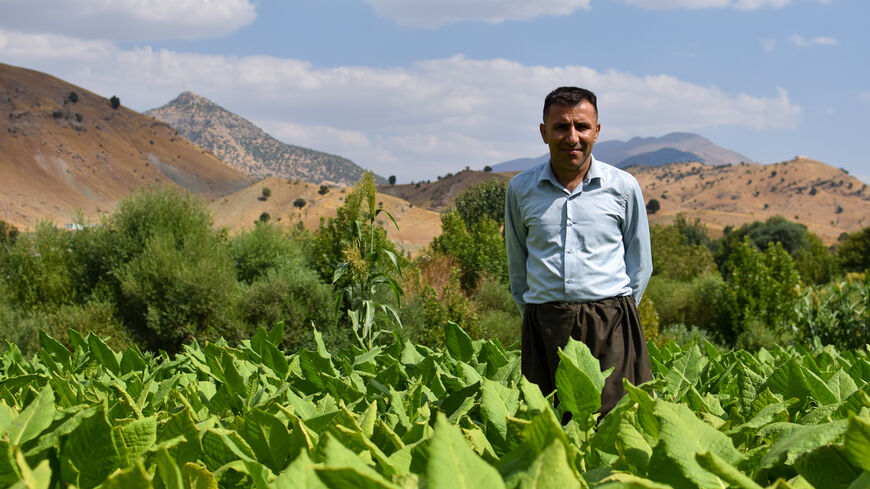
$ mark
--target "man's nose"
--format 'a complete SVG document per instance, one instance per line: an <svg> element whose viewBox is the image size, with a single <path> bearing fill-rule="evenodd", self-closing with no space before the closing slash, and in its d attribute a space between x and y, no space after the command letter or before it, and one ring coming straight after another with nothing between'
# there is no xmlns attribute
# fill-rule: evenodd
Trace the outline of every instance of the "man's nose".
<svg viewBox="0 0 870 489"><path fill-rule="evenodd" d="M580 138L579 137L580 132L575 129L576 128L571 127L569 130L568 134L568 138L570 142L575 143L579 143Z"/></svg>

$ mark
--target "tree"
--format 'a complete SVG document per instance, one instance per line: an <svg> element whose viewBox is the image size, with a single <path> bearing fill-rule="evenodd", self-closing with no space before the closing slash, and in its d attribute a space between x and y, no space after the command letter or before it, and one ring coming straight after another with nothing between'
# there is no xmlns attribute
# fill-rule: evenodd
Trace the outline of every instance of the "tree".
<svg viewBox="0 0 870 489"><path fill-rule="evenodd" d="M504 239L501 233L501 226L488 216L483 216L469 227L457 210L449 210L441 214L442 234L432 240L431 247L434 253L455 257L461 268L460 284L466 293L471 293L477 286L480 279L487 275L505 283L507 282L507 260Z"/></svg>
<svg viewBox="0 0 870 489"><path fill-rule="evenodd" d="M267 187L263 187L262 190L260 200L266 201L271 195L271 189Z"/></svg>
<svg viewBox="0 0 870 489"><path fill-rule="evenodd" d="M470 187L461 192L455 199L455 205L458 212L467 229L471 230L475 224L487 218L495 222L499 228L504 224L504 213L506 193L506 184L501 178L489 178L481 183Z"/></svg>
<svg viewBox="0 0 870 489"><path fill-rule="evenodd" d="M306 204L307 203L305 199L300 197L300 198L295 199L293 203L294 207L299 208L299 209L303 208Z"/></svg>
<svg viewBox="0 0 870 489"><path fill-rule="evenodd" d="M857 272L867 271L870 266L870 227L866 227L861 230L847 235L837 246L837 258L841 267L846 271Z"/></svg>
<svg viewBox="0 0 870 489"><path fill-rule="evenodd" d="M325 185L320 185L318 192L319 195L324 195L330 191L329 186Z"/></svg>
<svg viewBox="0 0 870 489"><path fill-rule="evenodd" d="M71 102L72 103L77 103L79 100L79 96L76 92L72 91L68 94L67 100Z"/></svg>
<svg viewBox="0 0 870 489"><path fill-rule="evenodd" d="M739 336L748 330L751 324L762 325L777 334L787 333L787 328L794 324L800 291L800 277L790 256L778 242L771 244L765 251L761 251L754 245L749 236L745 236L738 244L728 259L730 272L725 285L726 305L730 321L730 325L723 325L719 332L723 339L733 344Z"/></svg>
<svg viewBox="0 0 870 489"><path fill-rule="evenodd" d="M120 106L120 99L116 96L114 95L109 99L112 109L118 109Z"/></svg>
<svg viewBox="0 0 870 489"><path fill-rule="evenodd" d="M265 223L264 224L269 222L271 218L270 214L267 212L263 212L259 217L258 222L263 223Z"/></svg>
<svg viewBox="0 0 870 489"><path fill-rule="evenodd" d="M739 228L728 233L714 245L714 257L719 268L726 280L729 272L728 265L728 259L730 255L743 241L746 236L760 250L765 250L774 243L779 243L788 254L794 257L797 251L809 246L806 226L789 221L781 216L774 216L763 222L757 221L743 225Z"/></svg>
<svg viewBox="0 0 870 489"><path fill-rule="evenodd" d="M650 230L654 274L672 279L687 281L704 274L716 271L716 266L711 252L706 246L699 244L689 244L689 240L680 232L680 228L675 225L671 226L653 225Z"/></svg>
<svg viewBox="0 0 870 489"><path fill-rule="evenodd" d="M655 214L660 208L660 204L658 200L656 199L650 199L646 206L647 212L650 214Z"/></svg>
<svg viewBox="0 0 870 489"><path fill-rule="evenodd" d="M396 181L396 177L395 175L391 175L388 177L388 181L390 185L395 185Z"/></svg>
<svg viewBox="0 0 870 489"><path fill-rule="evenodd" d="M492 172L493 168L491 166L487 165L483 168L484 173L485 172Z"/></svg>
<svg viewBox="0 0 870 489"><path fill-rule="evenodd" d="M0 220L0 244L14 244L19 234L17 227L5 221Z"/></svg>

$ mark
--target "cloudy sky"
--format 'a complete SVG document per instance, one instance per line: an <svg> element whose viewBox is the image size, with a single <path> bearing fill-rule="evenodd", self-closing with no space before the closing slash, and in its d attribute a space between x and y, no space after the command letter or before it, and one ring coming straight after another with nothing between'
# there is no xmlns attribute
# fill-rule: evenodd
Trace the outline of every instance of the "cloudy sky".
<svg viewBox="0 0 870 489"><path fill-rule="evenodd" d="M844 169L870 183L870 64L869 3L865 0L369 0L0 0L0 62L43 71L105 96L117 95L123 104L140 112L162 105L189 89L248 119L283 141L345 156L383 176L396 175L400 182L425 180L469 167L477 169L514 158L539 156L547 152L538 132L542 100L548 91L560 85L584 86L598 93L603 140L658 136L674 131L695 132L764 164L804 155Z"/></svg>

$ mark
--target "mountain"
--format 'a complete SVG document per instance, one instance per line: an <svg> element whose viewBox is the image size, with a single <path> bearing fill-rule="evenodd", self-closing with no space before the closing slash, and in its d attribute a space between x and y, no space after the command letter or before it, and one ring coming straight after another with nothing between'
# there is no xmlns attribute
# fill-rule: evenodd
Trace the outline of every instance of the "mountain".
<svg viewBox="0 0 870 489"><path fill-rule="evenodd" d="M704 159L694 153L683 151L667 147L669 148L663 148L653 151L636 154L625 159L620 162L620 166L624 168L635 166L659 166L672 163L691 162L695 162L704 163Z"/></svg>
<svg viewBox="0 0 870 489"><path fill-rule="evenodd" d="M232 193L251 184L252 178L225 165L212 154L191 143L166 124L119 105L114 108L109 99L46 74L0 63L0 182L0 218L23 230L32 229L39 220L51 220L57 225L71 224L79 214L92 222L113 209L119 199L142 187L167 184L180 186L211 199Z"/></svg>
<svg viewBox="0 0 870 489"><path fill-rule="evenodd" d="M187 90L165 105L144 113L149 116L169 124L190 140L213 153L228 165L247 174L259 179L273 176L293 180L300 180L314 184L329 183L351 185L359 179L364 170L346 158L297 146L286 144L276 139L249 121L223 108L206 98ZM375 176L377 183L386 183L386 178Z"/></svg>
<svg viewBox="0 0 870 489"><path fill-rule="evenodd" d="M638 164L656 165L687 161L688 153L697 157L694 161L714 166L727 164L754 163L753 161L737 152L718 146L700 135L682 132L675 132L659 137L642 138L635 137L627 141L611 140L595 143L593 153L596 158L620 168ZM536 158L523 158L508 161L491 166L496 171L520 171L547 161L550 155L546 154Z"/></svg>

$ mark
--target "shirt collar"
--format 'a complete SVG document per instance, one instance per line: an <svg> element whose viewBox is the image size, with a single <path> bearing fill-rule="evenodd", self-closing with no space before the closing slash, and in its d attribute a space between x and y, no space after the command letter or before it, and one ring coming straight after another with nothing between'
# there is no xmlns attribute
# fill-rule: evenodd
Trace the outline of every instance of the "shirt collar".
<svg viewBox="0 0 870 489"><path fill-rule="evenodd" d="M591 159L590 166L582 183L584 186L598 179L603 183L606 180L601 162L595 159L594 155L591 155ZM556 186L561 186L553 171L548 159L539 173L538 180L539 185L543 180L548 180Z"/></svg>

